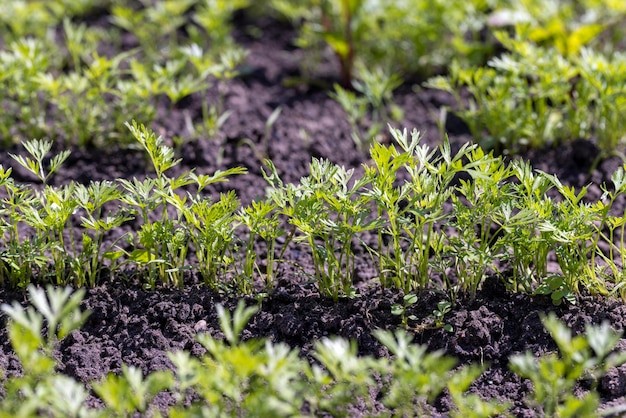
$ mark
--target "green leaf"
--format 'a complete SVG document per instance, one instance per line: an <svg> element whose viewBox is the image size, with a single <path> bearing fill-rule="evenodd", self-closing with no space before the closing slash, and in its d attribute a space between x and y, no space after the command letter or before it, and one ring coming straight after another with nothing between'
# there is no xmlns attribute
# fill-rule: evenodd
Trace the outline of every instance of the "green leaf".
<svg viewBox="0 0 626 418"><path fill-rule="evenodd" d="M224 334L226 339L232 346L236 346L239 342L240 334L254 314L258 311L259 307L257 306L246 307L244 301L240 300L232 316L229 312L225 310L221 304L216 304L216 309L222 331Z"/></svg>
<svg viewBox="0 0 626 418"><path fill-rule="evenodd" d="M602 24L589 24L585 25L582 25L576 29L566 37L566 50L561 52L572 55L578 53L582 47L598 36L601 33L606 29L606 25Z"/></svg>
<svg viewBox="0 0 626 418"><path fill-rule="evenodd" d="M340 56L344 58L348 56L350 50L350 46L348 42L342 37L334 33L330 32L326 32L323 34L323 38L328 45Z"/></svg>
<svg viewBox="0 0 626 418"><path fill-rule="evenodd" d="M131 252L129 259L140 264L147 264L151 262L156 262L157 258L150 250L146 249L136 249Z"/></svg>

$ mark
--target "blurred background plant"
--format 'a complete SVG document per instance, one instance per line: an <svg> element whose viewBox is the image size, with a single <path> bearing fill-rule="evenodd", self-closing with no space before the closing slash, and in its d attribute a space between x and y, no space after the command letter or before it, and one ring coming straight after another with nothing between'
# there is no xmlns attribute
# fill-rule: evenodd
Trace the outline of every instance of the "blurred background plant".
<svg viewBox="0 0 626 418"><path fill-rule="evenodd" d="M324 47L329 47L336 57L340 70L341 87L349 87L355 76L356 62L370 68L383 64L391 65L390 71L404 76L425 77L436 71L444 69L452 57L467 59L471 63L478 64L491 54L493 46L480 38L480 32L486 25L485 19L489 4L485 1L439 1L405 0L390 2L374 0L343 0L339 1L317 0L272 0L269 5L299 30L296 45L312 53L312 57L319 57Z"/></svg>
<svg viewBox="0 0 626 418"><path fill-rule="evenodd" d="M404 116L403 110L393 102L393 91L402 84L402 80L397 74L389 74L381 68L371 70L361 65L357 65L356 76L352 81L352 89L347 89L338 84L334 84L334 92L331 93L331 97L340 104L345 113L352 128L351 136L357 147L363 151L367 150L373 142L377 141L380 134L388 123L399 122Z"/></svg>
<svg viewBox="0 0 626 418"><path fill-rule="evenodd" d="M237 45L231 37L233 13L249 4L246 0L237 2L188 0L183 1L159 0L126 1L118 0L99 2L84 0L73 2L65 0L37 1L11 0L0 5L0 88L3 92L1 103L5 111L0 118L0 142L8 146L24 137L47 137L66 146L132 146L136 143L129 134L120 129L130 116L151 125L155 122L157 105L164 97L169 103L169 112L189 95L202 94L202 117L193 119L186 112L188 132L180 135L182 141L216 136L230 113L223 107L227 82L238 75L237 69L246 57L246 51ZM112 24L104 28L90 22L108 17Z"/></svg>
<svg viewBox="0 0 626 418"><path fill-rule="evenodd" d="M621 148L626 138L626 131L620 115L624 112L624 78L625 56L620 50L626 33L622 24L626 18L626 7L623 2L588 0L579 1L559 0L541 1L526 0L518 2L501 2L491 15L489 21L493 34L505 52L489 60L488 65L469 65L455 59L449 67L449 74L431 78L425 86L450 92L458 101L454 112L466 122L476 142L487 149L494 149L498 152L515 154L524 149L548 146L583 138L595 141L601 152L598 159L617 154L625 158Z"/></svg>

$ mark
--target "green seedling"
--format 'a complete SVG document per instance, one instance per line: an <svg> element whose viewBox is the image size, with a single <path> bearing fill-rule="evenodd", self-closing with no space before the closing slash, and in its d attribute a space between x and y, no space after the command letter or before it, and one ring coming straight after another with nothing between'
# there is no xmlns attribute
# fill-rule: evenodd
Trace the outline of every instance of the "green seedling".
<svg viewBox="0 0 626 418"><path fill-rule="evenodd" d="M235 0L231 1L223 0L200 0L200 6L196 8L191 19L204 31L201 34L194 26L188 25L187 29L193 42L200 44L206 42L207 38L210 42L211 48L220 51L231 49L235 44L232 35L233 26L232 21L234 13L239 10L248 8L253 3L249 0Z"/></svg>
<svg viewBox="0 0 626 418"><path fill-rule="evenodd" d="M314 356L320 363L323 368L322 370L314 366L313 373L312 386L319 391L319 395L310 397L316 414L320 415L325 412L337 416L345 416L349 414L348 406L351 400L367 397L369 388L374 384L372 371L377 370L379 365L374 359L367 357L357 357L357 344L340 338L325 338L315 344ZM372 403L367 401L367 407L370 412L373 408Z"/></svg>
<svg viewBox="0 0 626 418"><path fill-rule="evenodd" d="M64 19L84 16L100 8L110 1L90 0L70 1L64 0L34 1L12 0L3 3L0 8L0 30L5 40L12 41L29 37L40 39L52 38L54 35L50 32L50 28L57 27Z"/></svg>
<svg viewBox="0 0 626 418"><path fill-rule="evenodd" d="M256 312L256 307L246 307L241 300L232 315L219 304L216 308L225 341L218 340L206 334L198 335L197 340L207 349L207 354L198 359L186 353L178 353L169 355L177 370L176 375L178 388L179 406L171 409L171 416L179 416L190 411L207 416L239 414L245 415L290 416L298 415L305 399L302 395L308 393L304 377L300 372L305 370L303 361L299 359L295 350L291 350L285 345L254 340L242 341L240 335L249 320ZM192 388L202 401L192 403L191 408L182 406L183 394Z"/></svg>
<svg viewBox="0 0 626 418"><path fill-rule="evenodd" d="M83 23L79 24L75 24L67 17L63 19L63 30L67 48L71 58L70 61L74 70L78 71L83 67L83 63L88 61L95 53L100 42L104 40L106 36L106 32L90 27Z"/></svg>
<svg viewBox="0 0 626 418"><path fill-rule="evenodd" d="M600 325L587 325L585 335L573 337L568 329L552 314L546 316L542 314L542 322L557 344L559 352L547 355L538 359L531 352L510 357L510 368L522 377L532 381L534 390L527 399L527 403L538 413L548 417L598 416L597 411L600 399L596 389L599 379L612 367L616 367L626 362L626 354L614 351L621 335L612 331L607 323ZM591 379L592 391L578 398L571 392L579 379Z"/></svg>
<svg viewBox="0 0 626 418"><path fill-rule="evenodd" d="M52 141L46 140L40 140L35 139L28 141L24 141L22 144L26 150L30 154L30 158L19 155L10 154L10 156L22 166L39 179L42 183L46 184L49 178L63 163L70 156L70 151L63 151L52 157L48 163L48 167L45 166L44 159L52 148Z"/></svg>
<svg viewBox="0 0 626 418"><path fill-rule="evenodd" d="M255 202L239 211L237 218L249 231L249 235L246 246L245 260L243 270L244 275L250 281L259 268L256 262L257 256L254 247L257 236L265 242L267 255L265 261L266 265L265 272L263 276L265 284L265 290L269 291L273 288L274 278L276 243L278 239L284 234L279 219L276 205L266 201Z"/></svg>
<svg viewBox="0 0 626 418"><path fill-rule="evenodd" d="M142 1L143 5L138 11L126 5L114 6L111 11L113 24L133 34L137 40L148 59L152 60L166 51L163 45L163 40L171 52L177 43L177 32L186 22L184 15L197 0L176 1L172 0L160 0L156 2Z"/></svg>
<svg viewBox="0 0 626 418"><path fill-rule="evenodd" d="M329 46L337 58L340 68L340 76L341 82L344 87L350 86L353 76L354 63L357 56L356 48L366 39L367 27L364 21L367 15L365 6L367 2L362 0L343 0L335 2L327 1L308 1L290 2L282 0L273 0L271 3L274 8L297 25L302 25L300 36L297 42L300 46L311 48L323 43Z"/></svg>
<svg viewBox="0 0 626 418"><path fill-rule="evenodd" d="M79 184L74 188L74 194L79 206L86 212L81 218L81 226L92 233L82 233L82 250L70 265L76 276L77 286L95 286L105 265L105 259L111 260L116 258L115 243L108 248L103 248L103 244L106 233L120 226L132 218L127 211L119 207L113 212L104 213L104 206L111 202L117 201L121 198L122 194L118 187L111 182L106 181L102 182L94 182L86 186Z"/></svg>
<svg viewBox="0 0 626 418"><path fill-rule="evenodd" d="M408 329L408 320L415 321L419 319L414 315L407 315L407 309L414 305L418 301L417 295L413 294L408 294L403 297L402 304L397 303L392 305L391 310L392 315L401 316L401 322L403 327Z"/></svg>
<svg viewBox="0 0 626 418"><path fill-rule="evenodd" d="M546 1L528 0L523 0L514 4L503 4L504 8L497 11L490 17L490 23L497 27L508 26L513 27L516 33L538 45L555 47L560 53L566 56L572 56L578 54L582 48L590 44L597 46L601 42L606 42L606 35L610 35L615 40L619 35L618 25L623 21L626 10L619 2L586 2L582 8L576 2L555 0ZM612 42L608 42L609 49L616 46Z"/></svg>
<svg viewBox="0 0 626 418"><path fill-rule="evenodd" d="M84 288L73 293L69 287L61 289L56 289L49 285L45 290L30 284L28 288L29 300L36 309L31 308L23 309L16 301L12 305L2 304L1 308L12 320L10 328L10 336L14 343L14 348L24 365L35 371L45 372L52 370L48 366L36 361L44 358L39 356L51 355L56 344L74 330L79 329L90 313L80 311L79 306L85 292ZM47 331L44 339L43 333L44 319ZM31 364L30 360L34 360Z"/></svg>
<svg viewBox="0 0 626 418"><path fill-rule="evenodd" d="M449 333L454 331L452 325L444 323L444 319L445 315L450 312L452 307L452 303L448 301L441 301L437 303L437 308L433 310L432 315L434 322L434 328L442 328Z"/></svg>
<svg viewBox="0 0 626 418"><path fill-rule="evenodd" d="M198 261L198 269L205 284L215 289L226 287L220 279L233 267L235 260L234 250L236 222L236 213L239 208L239 202L233 191L220 195L220 199L216 202L199 196L190 200L190 204L184 208L182 213L189 232L189 240L193 243ZM238 292L249 295L252 291L252 277L244 275L236 275L236 282L233 288Z"/></svg>
<svg viewBox="0 0 626 418"><path fill-rule="evenodd" d="M359 149L369 148L370 144L376 140L385 124L399 121L402 117L402 110L393 104L393 90L401 84L401 79L395 74L389 75L380 68L371 71L362 66L358 66L357 76L352 82L352 86L356 92L344 88L336 83L334 87L335 91L331 95L341 106L346 114L352 127L352 138Z"/></svg>
<svg viewBox="0 0 626 418"><path fill-rule="evenodd" d="M157 371L150 373L145 379L140 369L130 366L122 365L122 371L121 375L117 375L110 373L105 377L99 381L93 383L93 390L105 405L102 412L116 416L128 416L136 413L143 414L156 414L156 407L150 405L154 397L161 392L168 389L173 385L174 379L171 371Z"/></svg>
<svg viewBox="0 0 626 418"><path fill-rule="evenodd" d="M59 74L55 71L42 71L31 77L44 100L58 112L54 124L63 141L85 147L90 145L103 146L115 143L127 144L132 135L111 135L111 127L121 125L130 113L147 121L153 120L156 111L154 105L149 100L161 92L155 90L155 86L140 76L144 75L131 69L132 78L127 78L123 66L136 51L132 50L110 57L104 57L92 52L88 55L79 51L73 53L82 55L73 59L80 60L79 67L72 71ZM76 105L86 108L85 112L75 112Z"/></svg>
<svg viewBox="0 0 626 418"><path fill-rule="evenodd" d="M493 399L485 400L480 395L473 393L469 394L467 393L470 386L484 371L483 367L474 365L463 366L452 375L447 385L447 388L453 400L454 405L449 415L454 418L480 418L509 416L508 412L511 407L511 403L498 401Z"/></svg>
<svg viewBox="0 0 626 418"><path fill-rule="evenodd" d="M456 361L439 351L428 353L426 347L413 344L411 336L401 329L394 332L378 330L373 334L392 353L391 358L358 357L356 344L339 338L327 338L316 343L312 354L318 363L313 365L284 344L274 344L266 340L242 340L242 332L258 309L240 301L232 314L219 305L216 309L224 340L203 333L196 338L207 349L206 354L196 357L185 351L169 353L175 371L155 371L145 376L136 368L122 364L120 375L110 374L97 381L79 383L71 378L55 372L56 363L52 354L59 342L85 322L89 313L79 310L85 289L77 291L49 287L45 290L31 285L27 288L32 306L25 308L15 302L1 305L0 309L9 317L8 336L24 370L23 375L6 377L3 383L4 394L0 402L1 411L12 416L35 416L39 415L85 417L142 414L177 417L192 415L211 416L231 415L314 416L324 415L345 416L356 398L369 397L372 390L380 391L381 400L391 413L406 416L421 416L428 413L427 404L432 404L445 388L450 392L452 404L449 412L451 416L487 417L507 415L511 403L481 397L467 391L487 366L468 365L454 370ZM584 335L576 336L552 314L540 319L557 344L558 352L537 357L531 352L510 357L511 371L532 382L533 388L525 400L535 413L549 417L603 416L623 412L623 406L599 410L598 382L609 370L626 363L626 354L615 351L622 335L611 330L608 324L586 326ZM170 393L175 403L163 411L157 410L152 402L155 396L164 392ZM87 383L104 404L95 410L87 406ZM583 379L590 383L590 391L580 397L573 394L574 386ZM374 414L374 405L367 404L365 413Z"/></svg>
<svg viewBox="0 0 626 418"><path fill-rule="evenodd" d="M551 275L544 278L541 283L533 293L535 295L549 295L554 305L556 306L560 305L564 300L572 304L576 304L576 298L574 293L568 286L563 276L557 275Z"/></svg>
<svg viewBox="0 0 626 418"><path fill-rule="evenodd" d="M412 336L403 331L392 332L375 331L374 336L387 347L394 357L384 366L383 373L390 373L391 379L385 383L383 404L394 409L395 413L401 416L421 416L427 413L424 408L425 404L433 401L441 392L445 388L448 381L453 374L452 370L456 364L456 360L445 355L440 351L428 353L425 346L411 344Z"/></svg>
<svg viewBox="0 0 626 418"><path fill-rule="evenodd" d="M413 294L408 294L403 297L403 303L401 304L397 303L391 306L391 313L401 317L401 324L405 329L414 331L421 332L427 329L435 329L442 328L448 332L453 332L453 327L449 324L445 324L444 319L445 315L451 311L452 303L447 301L441 301L437 303L437 308L433 310L432 314L421 323L413 326L409 326L408 320L416 322L420 319L416 316L411 314L407 316L407 312L409 308L417 303L418 299L417 295Z"/></svg>
<svg viewBox="0 0 626 418"><path fill-rule="evenodd" d="M229 119L231 112L224 109L225 96L228 82L239 75L238 67L243 63L247 55L247 51L234 45L218 53L213 49L204 49L198 44L194 43L189 46L179 48L179 52L193 68L194 76L187 76L199 86L203 94L202 107L202 120L198 129L189 121L191 137L196 137L201 133L209 137L215 137L224 123ZM214 90L209 89L214 85Z"/></svg>
<svg viewBox="0 0 626 418"><path fill-rule="evenodd" d="M6 142L17 133L27 137L39 136L44 137L46 130L46 105L40 94L36 80L38 75L58 66L60 54L56 55L57 46L41 39L25 38L10 43L5 50L0 51L0 64L3 72L2 85L6 100L6 114L3 118L3 129ZM16 125L16 121L21 122Z"/></svg>
<svg viewBox="0 0 626 418"><path fill-rule="evenodd" d="M176 178L169 177L164 173L181 162L175 158L173 149L163 144L163 139L146 128L133 122L127 126L148 154L156 174L156 178L130 182L122 179L120 183L130 193L123 196L121 200L137 208L141 215L142 225L137 237L139 246L130 255L131 260L146 266L150 272L155 273L165 281L170 281L176 286L183 286L183 275L190 267L185 266L187 254L192 243L198 257L201 274L206 283L217 287L215 279L221 271L233 261L227 255L232 249L235 226L235 211L240 205L233 192L222 195L219 202L215 203L199 194L205 188L211 184L226 181L229 175L241 174L246 171L241 168L234 168L224 171L219 171L212 175L198 175L194 173L186 173ZM196 183L198 195L177 195L177 189ZM160 222L154 222L149 219L150 213L160 210ZM250 293L251 289L241 282L237 286L243 293ZM177 217L170 215L169 208L176 211ZM156 283L148 283L152 287Z"/></svg>
<svg viewBox="0 0 626 418"><path fill-rule="evenodd" d="M473 298L485 277L493 273L501 277L509 291L550 295L555 303L574 302L582 289L594 294L623 296L624 233L626 220L611 209L626 191L623 166L612 175L612 186L602 185L603 196L594 202L587 195L588 186L578 189L562 184L556 176L531 170L530 164L518 161L507 162L468 143L453 154L447 141L436 150L420 144L420 133L390 129L396 145L372 144L372 160L361 175L324 160L312 160L311 173L296 184L284 184L271 161L265 174L269 186L267 198L242 209L234 192L225 192L215 200L204 195L210 185L246 171L238 167L207 175L184 170L177 178L167 174L180 163L173 149L145 125L127 124L128 130L147 155L154 172L145 178L53 186L49 180L69 155L65 151L48 159L51 141L26 141L27 156L13 156L16 162L44 183L38 190L15 183L11 170L0 167L0 185L4 192L0 205L0 230L6 243L0 251L0 281L23 288L34 277L45 282L93 286L101 279L105 266L112 273L127 265L145 276L147 287L154 288L159 284L183 286L187 273L197 271L208 286L250 295L255 293L253 283L258 276L265 281L264 292L271 290L277 262L289 262L284 255L291 244L304 245L310 252L320 293L333 299L354 296L353 283L357 246L361 246L373 259L382 286L417 295L429 288L443 291L453 304L460 293ZM105 234L136 216L137 227L107 248L102 248ZM362 242L366 231L374 231L376 242ZM279 240L284 220L291 225L284 240ZM549 271L547 259L553 254L559 267ZM431 319L438 326L444 311L440 307ZM265 257L254 252L261 241L265 243ZM502 275L501 266L510 266L512 275ZM197 265L188 261L194 251ZM260 259L265 259L265 272L260 267Z"/></svg>
<svg viewBox="0 0 626 418"><path fill-rule="evenodd" d="M370 181L366 178L352 179L354 170L347 170L341 166L335 165L326 160L313 159L310 166L311 174L301 180L299 185L284 185L271 161L266 162L270 173L264 171L264 176L271 188L268 193L269 200L278 207L279 213L287 217L287 221L299 232L293 239L297 242L304 242L311 252L315 270L314 274L320 293L336 300L340 296L353 296L352 278L354 270L355 255L352 249L353 241L363 232L375 229L380 226L380 221L368 219L370 198L360 194L361 188Z"/></svg>
<svg viewBox="0 0 626 418"><path fill-rule="evenodd" d="M611 216L609 211L603 211L603 222L608 230L608 234L601 233L603 239L610 244L608 255L598 252L595 253L607 264L608 268L611 272L616 284L611 293L620 295L623 301L626 295L624 288L624 279L626 276L623 271L623 267L626 262L626 247L624 246L626 238L626 216ZM611 178L613 185L613 190L609 190L606 186L603 187L604 193L602 197L609 200L607 206L610 207L618 196L626 193L626 164L614 172Z"/></svg>
<svg viewBox="0 0 626 418"><path fill-rule="evenodd" d="M437 150L431 150L427 145L419 145L422 136L415 129L411 134L410 139L406 130L402 131L390 127L390 133L401 149L375 144L371 147L372 166L365 166L365 176L371 184L366 194L372 198L376 206L378 219L385 219L383 227L378 229L378 249L374 252L378 262L382 285L399 288L408 293L413 291L422 292L430 282L431 267L437 262L430 264L431 258L436 260L442 256L444 236L436 230L450 216L443 211L443 203L449 200L454 191L450 186L455 175L463 170L463 157L475 147L466 145L454 156L447 141ZM396 173L401 170L407 172L410 179L400 186L395 185Z"/></svg>
<svg viewBox="0 0 626 418"><path fill-rule="evenodd" d="M315 77L314 70L324 56L324 48L331 49L339 66L339 78L342 88L349 88L356 77L358 62L368 68L390 65L390 72L424 77L446 66L453 58L481 64L491 53L493 45L480 40L479 34L486 24L486 3L479 1L421 1L383 3L373 0L344 0L340 1L310 0L289 1L285 0L272 0L271 6L294 25L299 31L295 44L307 52L302 71L306 76Z"/></svg>
<svg viewBox="0 0 626 418"><path fill-rule="evenodd" d="M504 32L495 32L496 36L510 52L489 61L488 67L463 68L457 63L451 64L449 76L440 76L427 81L426 86L449 92L456 97L458 110L454 111L467 123L475 139L483 148L494 149L500 153L516 153L525 148L538 148L580 138L590 139L595 137L601 152L599 159L611 155L621 155L620 147L624 139L624 126L618 115L622 113L622 70L625 58L618 53L609 57L589 49L581 49L576 55L565 55L554 48L540 47L525 38L513 38ZM462 88L466 89L473 95L468 104L459 94ZM592 171L599 160L591 166Z"/></svg>
<svg viewBox="0 0 626 418"><path fill-rule="evenodd" d="M84 403L89 393L82 385L67 377L55 374L56 363L53 357L53 351L59 342L73 331L79 329L86 320L90 312L81 312L79 305L85 292L84 289L73 293L70 288L58 289L49 287L45 290L31 285L28 288L29 299L32 305L25 309L15 301L12 305L2 304L0 309L9 316L8 331L11 343L24 369L24 375L9 380L5 386L6 392L1 402L1 409L11 416L34 416L43 413L60 416L85 416L87 410Z"/></svg>
<svg viewBox="0 0 626 418"><path fill-rule="evenodd" d="M518 161L510 165L514 178L513 185L514 193L519 201L514 207L512 203L502 207L502 226L506 232L502 237L506 242L506 247L511 248L507 260L513 268L513 273L507 286L514 292L520 291L531 292L538 281L548 277L548 257L554 245L550 228L546 222L551 220L554 209L554 202L550 199L545 197L554 186L549 179L541 173L535 173L528 162Z"/></svg>
<svg viewBox="0 0 626 418"><path fill-rule="evenodd" d="M176 179L171 179L164 174L167 170L180 163L180 159L175 159L173 150L162 143L163 139L145 127L133 121L132 125L127 123L127 127L139 143L146 150L156 174L156 178L149 178L141 182L134 178L133 182L123 179L119 181L127 193L120 199L125 203L138 208L142 221L141 229L137 233L135 245L139 246L130 255L131 260L141 265L147 266L151 279L147 286L154 287L157 276L166 282L170 268L175 266L170 261L180 262L184 260L186 245L184 233L180 234L178 226L169 218L168 207L168 197L177 196L174 190L189 183L193 180L183 177ZM160 207L160 222L152 222L148 216ZM175 285L182 286L181 276L176 274L173 278Z"/></svg>
<svg viewBox="0 0 626 418"><path fill-rule="evenodd" d="M460 185L456 188L458 193L451 196L455 218L451 223L460 234L450 239L450 252L454 259L453 264L456 268L459 290L473 298L485 277L490 273L497 271L495 263L501 257L504 251L501 244L500 235L503 230L501 226L492 233L492 225L501 225L505 222L501 217L504 209L508 208L512 201L512 192L507 181L511 174L507 166L502 159L495 158L490 154L486 155L480 147L467 154L468 162L464 168L471 175L471 181L460 180Z"/></svg>

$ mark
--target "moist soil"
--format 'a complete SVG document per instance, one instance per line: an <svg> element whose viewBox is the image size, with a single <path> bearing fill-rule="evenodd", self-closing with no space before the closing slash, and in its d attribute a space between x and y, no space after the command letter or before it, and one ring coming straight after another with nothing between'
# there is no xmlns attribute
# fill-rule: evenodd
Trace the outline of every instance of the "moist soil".
<svg viewBox="0 0 626 418"><path fill-rule="evenodd" d="M217 138L189 142L177 150L183 161L171 174L194 168L201 174L236 166L247 167L249 175L235 177L210 192L216 194L233 188L244 204L263 196L266 185L261 173L262 153L273 161L285 182L296 182L307 173L312 156L358 169L369 157L350 140L350 128L340 107L328 95L340 72L329 54L316 69L318 84L292 82L299 77L303 52L293 46L295 31L282 24L265 18L253 23L263 29L251 37L246 16L239 16L236 40L250 50L242 75L227 86L226 109L233 111ZM215 307L218 302L233 310L238 299L208 289L191 276L183 289L160 288L147 291L131 280L113 279L88 290L82 306L92 312L84 327L61 342L56 354L59 371L86 383L120 371L122 363L139 367L144 373L172 367L165 353L183 349L200 356L204 350L194 337L201 331L221 338ZM533 387L508 370L508 357L529 350L539 356L557 349L540 322L540 314L553 311L576 333L582 333L586 325L608 321L618 332L626 328L626 307L622 302L582 294L575 304L553 305L547 297L509 294L495 277L486 280L474 300L461 298L444 319L454 330L421 328L444 295L427 291L409 311L419 319L410 323L415 342L458 358L460 364L472 363L489 365L481 377L471 386L471 392L512 403L514 416L536 416L522 400ZM366 254L359 254L356 276L357 297L333 301L323 298L305 273L313 271L312 263L303 249L293 248L288 255L301 266L280 265L275 286L245 329L243 338L266 338L298 348L303 356L309 356L314 342L332 334L357 341L359 355L388 356L389 352L371 335L374 329L397 329L401 319L391 314L391 305L402 300L400 292L381 289L372 279L376 273ZM610 181L611 174L623 163L619 159L607 158L590 171L598 151L590 140L580 140L523 154L536 169L557 174L563 183L579 188L590 183L589 198L598 199L602 193L598 185ZM136 150L74 149L68 161L53 179L54 184L146 176L149 169L146 159ZM395 101L405 111L405 120L397 126L422 131L425 143L435 147L442 141L436 120L441 105L453 105L453 99L443 93L405 85L396 90ZM166 139L185 131L185 115L198 119L201 109L200 97L194 95L182 101L168 117L159 117L153 128ZM598 385L604 407L623 404L626 393L626 366L612 370ZM0 368L10 375L22 370L7 340L6 317L0 315ZM470 140L469 131L459 118L449 117L445 127L454 148ZM445 417L451 403L445 392L434 404L430 415ZM0 289L0 302L26 302L26 295L19 291ZM283 111L266 137L265 122L278 105ZM356 401L350 415L363 416L365 402ZM32 181L25 172L15 167L17 181ZM16 166L3 151L0 162L4 166ZM155 402L164 408L170 400L161 396ZM382 414L388 414L378 399L372 400ZM159 103L161 116L166 114L167 103ZM626 203L621 199L616 210L623 212ZM576 391L584 392L588 386L582 382ZM626 350L626 339L622 340L618 348ZM95 396L89 402L99 404ZM250 297L248 304L258 303Z"/></svg>

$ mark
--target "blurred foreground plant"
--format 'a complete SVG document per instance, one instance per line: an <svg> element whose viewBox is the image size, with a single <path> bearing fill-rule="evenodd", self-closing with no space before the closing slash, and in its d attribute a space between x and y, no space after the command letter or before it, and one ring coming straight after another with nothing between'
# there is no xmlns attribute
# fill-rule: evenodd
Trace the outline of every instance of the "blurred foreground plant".
<svg viewBox="0 0 626 418"><path fill-rule="evenodd" d="M600 399L596 389L600 378L606 374L608 370L626 363L626 353L614 351L620 339L621 333L614 332L606 322L601 325L585 325L585 335L572 337L570 330L551 313L549 316L541 315L542 322L558 346L559 352L537 358L534 354L528 352L510 357L510 368L520 376L532 381L534 390L527 399L527 404L538 413L548 417L600 416L599 411ZM574 385L582 379L590 379L592 390L581 397L573 395Z"/></svg>
<svg viewBox="0 0 626 418"><path fill-rule="evenodd" d="M79 310L84 291L49 287L45 290L31 285L28 289L31 306L24 308L16 302L0 305L2 312L8 315L8 336L25 372L19 376L3 376L0 409L11 416L31 417L44 415L78 417L128 416L139 413L154 416L184 417L189 415L218 416L226 414L269 416L346 416L354 401L365 400L364 414L378 411L369 401L372 391L379 390L382 401L392 415L419 416L429 413L433 401L447 388L451 397L450 415L456 417L491 417L506 414L511 404L497 400L487 400L467 392L470 385L482 372L485 366L466 365L454 370L457 361L440 351L428 352L425 347L412 343L412 337L402 330L396 332L377 330L373 334L391 352L391 357L358 357L356 345L340 338L326 338L316 343L312 353L318 363L311 364L283 343L274 344L268 340L242 340L241 333L259 308L247 307L241 299L232 314L219 304L216 309L224 340L205 334L195 337L207 349L205 354L195 357L186 351L169 353L174 370L153 371L144 376L140 370L123 364L119 375L111 373L97 381L81 383L56 371L53 352L60 340L81 327L90 313ZM552 354L536 357L531 352L510 357L510 368L521 377L530 379L534 387L527 397L527 404L538 413L551 417L600 416L597 383L609 370L626 362L626 354L614 351L621 335L612 331L606 323L600 326L587 325L585 335L572 337L570 330L552 314L541 320L557 344L560 355ZM165 391L172 395L175 403L159 411L152 402L155 396ZM570 392L581 378L592 381L590 391L579 398ZM87 383L103 403L96 409L87 406Z"/></svg>

